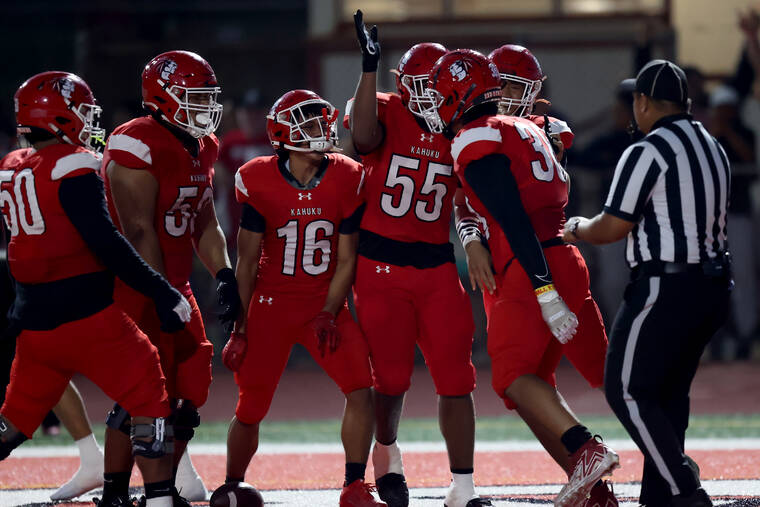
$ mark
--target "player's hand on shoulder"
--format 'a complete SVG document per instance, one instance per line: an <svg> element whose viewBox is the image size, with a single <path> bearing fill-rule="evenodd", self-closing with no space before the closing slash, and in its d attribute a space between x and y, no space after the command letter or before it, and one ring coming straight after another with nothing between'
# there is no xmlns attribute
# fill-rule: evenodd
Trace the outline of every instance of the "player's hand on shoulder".
<svg viewBox="0 0 760 507"><path fill-rule="evenodd" d="M178 291L171 287L155 299L155 304L157 312L161 325L161 330L168 333L172 333L184 329L186 323L190 321L192 312L192 308L186 298Z"/></svg>
<svg viewBox="0 0 760 507"><path fill-rule="evenodd" d="M575 314L571 311L555 289L552 283L534 290L540 307L543 319L557 340L565 345L575 334L579 323Z"/></svg>
<svg viewBox="0 0 760 507"><path fill-rule="evenodd" d="M245 357L247 350L247 338L244 332L237 331L233 331L223 350L222 355L223 364L229 369L234 372L239 371Z"/></svg>
<svg viewBox="0 0 760 507"><path fill-rule="evenodd" d="M483 293L487 292L493 294L496 289L492 259L491 255L487 248L478 240L468 242L465 248L469 277L473 291L480 289Z"/></svg>
<svg viewBox="0 0 760 507"><path fill-rule="evenodd" d="M216 274L218 304L222 307L222 311L218 317L224 329L225 334L231 333L233 326L239 315L241 307L241 302L238 290L238 286L234 271L230 268L223 268Z"/></svg>
<svg viewBox="0 0 760 507"><path fill-rule="evenodd" d="M323 358L328 351L331 353L336 351L340 343L340 336L335 319L335 315L327 311L322 311L312 320L311 325L318 343L318 348Z"/></svg>
<svg viewBox="0 0 760 507"><path fill-rule="evenodd" d="M378 40L378 35L377 26L373 25L368 31L363 20L363 14L361 10L357 10L354 16L356 31L362 54L362 66L363 72L376 72L381 52Z"/></svg>

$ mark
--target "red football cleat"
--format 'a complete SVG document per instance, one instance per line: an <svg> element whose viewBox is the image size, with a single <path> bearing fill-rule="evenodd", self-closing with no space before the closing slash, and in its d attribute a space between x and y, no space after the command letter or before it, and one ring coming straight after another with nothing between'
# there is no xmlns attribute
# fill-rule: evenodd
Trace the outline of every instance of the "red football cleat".
<svg viewBox="0 0 760 507"><path fill-rule="evenodd" d="M386 503L376 500L372 493L375 489L374 485L367 484L362 480L356 480L347 486L344 486L340 497L339 507L387 507Z"/></svg>
<svg viewBox="0 0 760 507"><path fill-rule="evenodd" d="M613 450L603 443L599 437L593 437L570 457L573 464L573 472L568 482L562 489L554 500L554 507L575 507L583 505L595 484L603 477L610 474L613 470L619 466L619 457Z"/></svg>
<svg viewBox="0 0 760 507"><path fill-rule="evenodd" d="M610 485L606 482L597 482L590 491L589 497L583 505L583 507L618 507L619 504Z"/></svg>

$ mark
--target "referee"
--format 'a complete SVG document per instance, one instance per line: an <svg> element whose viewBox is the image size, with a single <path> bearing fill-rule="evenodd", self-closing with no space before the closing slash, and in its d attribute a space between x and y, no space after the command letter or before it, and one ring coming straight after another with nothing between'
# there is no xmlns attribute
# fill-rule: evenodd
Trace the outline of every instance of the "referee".
<svg viewBox="0 0 760 507"><path fill-rule="evenodd" d="M731 283L726 224L731 171L722 146L690 115L686 75L677 65L665 60L653 60L643 67L636 78L623 81L622 86L633 92L634 118L645 137L628 148L618 162L603 212L591 219L573 217L565 223L564 240L569 242L584 241L594 244L614 243L627 235L626 257L632 274L611 331L605 373L605 394L611 407L645 456L640 503L647 506L708 506L713 504L700 485L696 464L684 454L684 441L689 415L689 390L704 347L727 318Z"/></svg>

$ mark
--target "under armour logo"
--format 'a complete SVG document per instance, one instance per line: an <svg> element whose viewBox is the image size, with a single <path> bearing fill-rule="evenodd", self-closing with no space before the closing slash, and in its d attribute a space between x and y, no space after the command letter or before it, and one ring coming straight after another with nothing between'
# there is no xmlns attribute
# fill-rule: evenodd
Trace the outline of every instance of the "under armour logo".
<svg viewBox="0 0 760 507"><path fill-rule="evenodd" d="M200 167L201 164L199 160L195 159L192 162L194 167Z"/></svg>
<svg viewBox="0 0 760 507"><path fill-rule="evenodd" d="M423 131L423 133L421 133L420 141L425 141L433 143L433 138L434 138L433 134L426 135Z"/></svg>
<svg viewBox="0 0 760 507"><path fill-rule="evenodd" d="M376 273L382 273L380 272L390 273L390 266L387 265L383 267L379 265L377 265L376 268Z"/></svg>
<svg viewBox="0 0 760 507"><path fill-rule="evenodd" d="M311 192L305 193L303 193L299 192L299 201L304 200L302 199L310 200L312 199L312 195Z"/></svg>
<svg viewBox="0 0 760 507"><path fill-rule="evenodd" d="M270 306L272 303L273 299L274 298L270 297L267 298L262 295L260 295L259 299L259 303L268 303Z"/></svg>

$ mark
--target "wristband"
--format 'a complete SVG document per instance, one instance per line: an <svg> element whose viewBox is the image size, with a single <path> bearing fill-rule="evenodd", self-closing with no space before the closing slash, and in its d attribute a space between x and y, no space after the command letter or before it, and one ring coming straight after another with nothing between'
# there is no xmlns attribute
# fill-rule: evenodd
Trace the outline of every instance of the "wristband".
<svg viewBox="0 0 760 507"><path fill-rule="evenodd" d="M552 284L547 284L534 290L534 293L537 297L548 292L556 290L554 285Z"/></svg>

